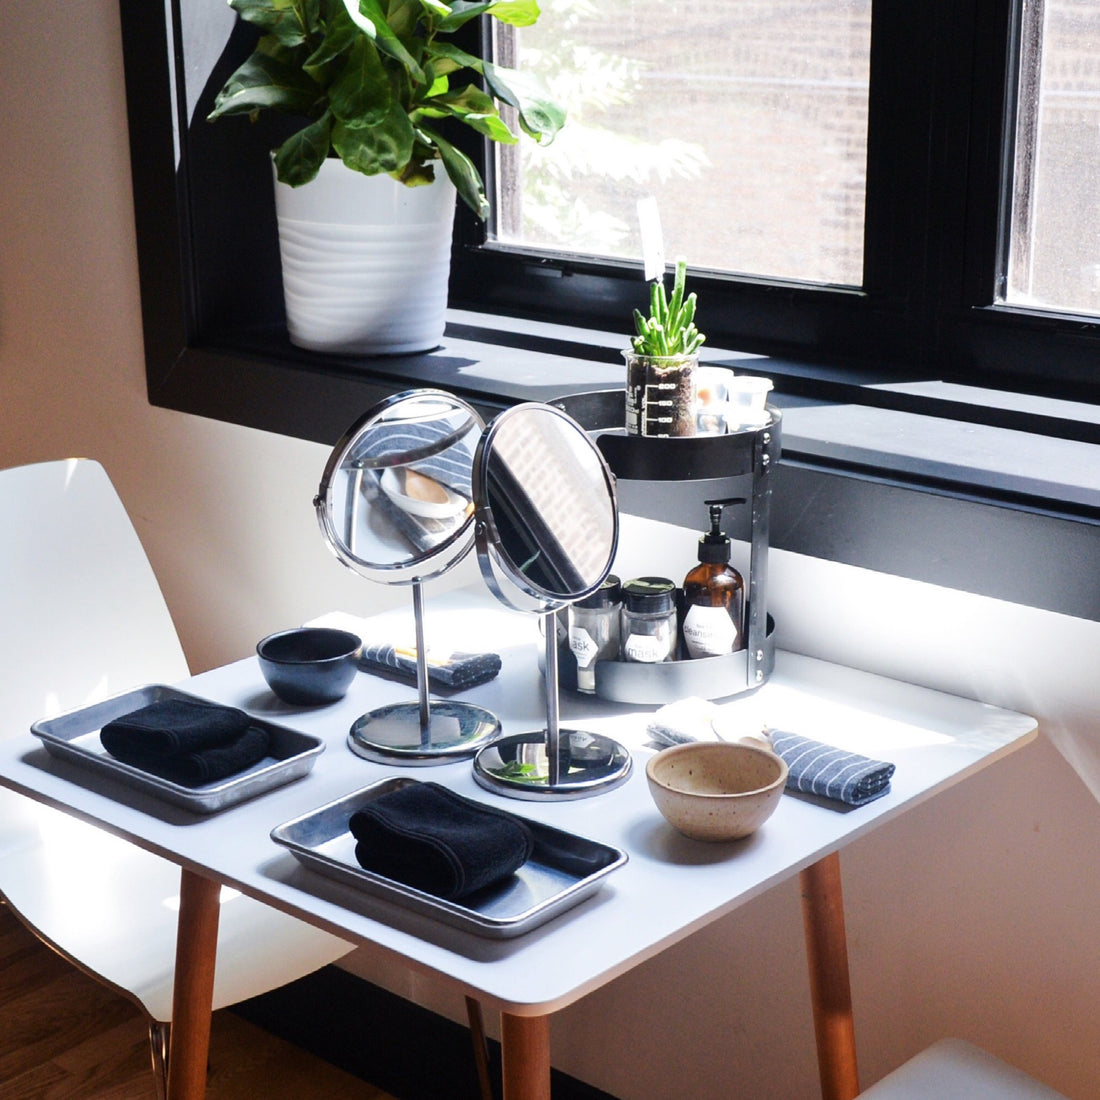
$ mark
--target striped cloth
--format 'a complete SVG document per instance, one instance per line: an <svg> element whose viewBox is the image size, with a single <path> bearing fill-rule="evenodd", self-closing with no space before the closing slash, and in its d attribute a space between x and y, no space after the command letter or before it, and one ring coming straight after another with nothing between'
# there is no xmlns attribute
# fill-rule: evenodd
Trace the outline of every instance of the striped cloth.
<svg viewBox="0 0 1100 1100"><path fill-rule="evenodd" d="M789 771L787 788L859 806L883 796L889 789L895 765L856 754L785 731L770 730L773 750L787 763Z"/></svg>
<svg viewBox="0 0 1100 1100"><path fill-rule="evenodd" d="M486 682L494 678L502 667L501 658L496 653L453 653L445 660L432 659L429 652L427 666L429 686L436 689L463 690ZM360 659L360 667L368 671L382 671L398 674L415 684L417 675L416 649L396 649L391 645L380 643L364 644Z"/></svg>
<svg viewBox="0 0 1100 1100"><path fill-rule="evenodd" d="M345 466L363 465L376 469L407 466L435 480L468 499L472 498L472 470L474 453L482 432L476 422L463 409L422 422L382 420L356 447L345 459Z"/></svg>

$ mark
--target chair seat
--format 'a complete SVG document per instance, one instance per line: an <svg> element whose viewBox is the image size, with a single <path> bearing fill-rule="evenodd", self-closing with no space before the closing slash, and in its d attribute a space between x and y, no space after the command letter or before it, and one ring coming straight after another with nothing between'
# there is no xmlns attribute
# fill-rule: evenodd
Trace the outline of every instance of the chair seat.
<svg viewBox="0 0 1100 1100"><path fill-rule="evenodd" d="M864 1100L1067 1100L1064 1096L964 1040L949 1038L937 1042L859 1095Z"/></svg>
<svg viewBox="0 0 1100 1100"><path fill-rule="evenodd" d="M179 867L97 828L11 792L0 789L0 819L20 818L19 840L0 845L0 882L11 909L39 935L78 965L139 1002L154 1021L167 1022L171 1017L180 876ZM223 890L219 922L214 1009L230 1005L280 986L345 956L353 945L236 892Z"/></svg>

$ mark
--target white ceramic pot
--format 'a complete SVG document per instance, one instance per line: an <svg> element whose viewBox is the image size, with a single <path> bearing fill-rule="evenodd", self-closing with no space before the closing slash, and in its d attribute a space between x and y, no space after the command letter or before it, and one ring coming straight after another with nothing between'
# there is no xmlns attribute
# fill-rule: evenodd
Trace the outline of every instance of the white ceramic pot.
<svg viewBox="0 0 1100 1100"><path fill-rule="evenodd" d="M440 165L433 185L408 188L385 175L369 176L347 169L339 159L328 158L315 180L297 189L274 181L288 333L293 344L315 351L366 355L399 354L429 350L439 344L444 329L456 191Z"/></svg>

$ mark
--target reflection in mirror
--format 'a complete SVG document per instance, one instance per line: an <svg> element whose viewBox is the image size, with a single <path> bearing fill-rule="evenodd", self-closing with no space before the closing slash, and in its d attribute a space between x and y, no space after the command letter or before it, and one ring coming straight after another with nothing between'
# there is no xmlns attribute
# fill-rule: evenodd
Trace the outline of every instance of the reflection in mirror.
<svg viewBox="0 0 1100 1100"><path fill-rule="evenodd" d="M611 568L617 546L618 520L614 481L598 449L576 422L553 406L531 403L516 406L499 415L483 438L474 457L474 486L478 556L484 579L499 600L511 608L542 614L545 652L546 729L499 739L478 752L473 774L480 785L499 794L522 799L579 798L605 791L627 780L632 764L629 752L610 738L583 730L559 728L556 611L598 590Z"/></svg>
<svg viewBox="0 0 1100 1100"><path fill-rule="evenodd" d="M451 395L435 391L411 391L393 398L369 413L342 438L328 464L317 503L319 521L331 546L345 564L376 581L395 585L440 575L463 558L473 544L472 462L484 426L473 408Z"/></svg>
<svg viewBox="0 0 1100 1100"><path fill-rule="evenodd" d="M418 701L388 705L364 714L351 726L348 746L359 755L386 763L433 764L468 757L498 733L501 725L493 714L472 704L450 700L433 703L429 700L422 583L449 570L469 552L474 541L472 474L474 456L483 432L483 421L467 403L444 391L414 390L391 397L368 412L342 438L330 456L314 504L324 536L340 561L363 576L380 583L412 585L416 641Z"/></svg>
<svg viewBox="0 0 1100 1100"><path fill-rule="evenodd" d="M539 599L541 609L568 604L596 590L609 570L617 544L618 523L613 481L602 456L576 422L551 406L528 404L515 407L496 419L484 439L476 460L479 513L479 554L484 572L502 601L527 610L527 603L499 585L496 574L501 571L523 595Z"/></svg>

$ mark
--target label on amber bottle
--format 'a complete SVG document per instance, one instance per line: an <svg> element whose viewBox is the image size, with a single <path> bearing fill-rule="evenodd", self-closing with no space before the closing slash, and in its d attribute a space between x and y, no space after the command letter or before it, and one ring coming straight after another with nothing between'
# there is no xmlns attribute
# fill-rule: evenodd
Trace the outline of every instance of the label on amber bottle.
<svg viewBox="0 0 1100 1100"><path fill-rule="evenodd" d="M726 608L694 605L688 609L684 619L683 632L686 647L691 658L715 656L729 653L741 647L739 625L734 622Z"/></svg>

